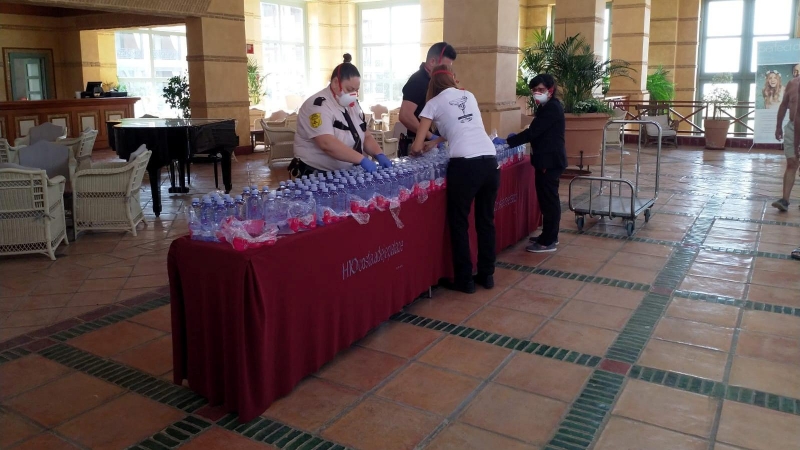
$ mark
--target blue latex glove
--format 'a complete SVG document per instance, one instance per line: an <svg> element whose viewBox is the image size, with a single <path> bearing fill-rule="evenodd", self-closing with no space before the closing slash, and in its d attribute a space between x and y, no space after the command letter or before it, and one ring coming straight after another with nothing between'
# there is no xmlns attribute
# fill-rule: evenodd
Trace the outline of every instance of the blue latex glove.
<svg viewBox="0 0 800 450"><path fill-rule="evenodd" d="M492 140L492 142L496 145L505 145L506 143L506 139L502 139L502 138L497 137Z"/></svg>
<svg viewBox="0 0 800 450"><path fill-rule="evenodd" d="M371 160L368 157L364 157L359 164L366 172L376 172L377 168L376 164Z"/></svg>
<svg viewBox="0 0 800 450"><path fill-rule="evenodd" d="M392 162L384 155L386 154L379 154L374 158L376 158L379 164L384 168L388 168L392 167Z"/></svg>
<svg viewBox="0 0 800 450"><path fill-rule="evenodd" d="M510 133L507 137L507 139L511 139L512 137L516 136L516 133L512 133L514 132Z"/></svg>

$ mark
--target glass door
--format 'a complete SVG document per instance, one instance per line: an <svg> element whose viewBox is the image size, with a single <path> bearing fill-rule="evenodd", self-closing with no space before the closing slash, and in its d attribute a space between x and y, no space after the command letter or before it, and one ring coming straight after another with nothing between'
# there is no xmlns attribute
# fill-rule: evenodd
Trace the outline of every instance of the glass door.
<svg viewBox="0 0 800 450"><path fill-rule="evenodd" d="M13 96L13 100L42 100L48 98L48 86L46 70L45 58L34 55L11 55L10 59L11 69L11 84Z"/></svg>

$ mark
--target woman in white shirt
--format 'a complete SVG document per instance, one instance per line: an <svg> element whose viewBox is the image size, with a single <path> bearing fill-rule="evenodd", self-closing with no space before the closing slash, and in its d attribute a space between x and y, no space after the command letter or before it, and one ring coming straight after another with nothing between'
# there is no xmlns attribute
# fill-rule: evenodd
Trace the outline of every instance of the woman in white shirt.
<svg viewBox="0 0 800 450"><path fill-rule="evenodd" d="M450 158L447 174L447 212L450 230L454 270L454 281L450 288L467 293L475 293L475 282L490 290L494 286L493 273L496 259L494 209L500 178L495 148L485 131L477 101L472 93L458 88L455 75L448 66L440 65L432 71L427 96L427 102L419 117L420 123L411 151L411 155L418 155L433 148L443 140L449 142ZM478 254L477 275L473 278L468 232L468 217L473 200L475 204L475 222L478 240ZM425 142L425 137L433 123L436 127L440 139Z"/></svg>

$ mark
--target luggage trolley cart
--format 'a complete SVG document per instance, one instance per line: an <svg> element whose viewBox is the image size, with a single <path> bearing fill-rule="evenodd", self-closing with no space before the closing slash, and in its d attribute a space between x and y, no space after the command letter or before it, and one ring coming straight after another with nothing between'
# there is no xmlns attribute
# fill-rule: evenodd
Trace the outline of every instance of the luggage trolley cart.
<svg viewBox="0 0 800 450"><path fill-rule="evenodd" d="M658 197L662 130L661 126L654 121L642 120L611 120L603 130L601 176L579 176L571 180L569 187L569 209L575 212L575 219L579 230L583 230L585 214L591 217L600 216L607 216L612 219L619 218L624 220L628 236L633 235L636 219L639 214L644 213L645 222L649 222L652 207ZM625 126L630 124L639 125L639 135L637 141L637 146L635 173L635 181L623 178L624 148L624 139L620 146L620 155L619 178L613 178L606 175L606 133L608 126L617 125ZM640 198L639 185L642 134L646 125L654 125L658 132L658 144L656 156L656 176L653 196L649 198ZM588 182L589 186L589 198L580 200L575 198L573 188L574 184ZM595 181L601 185L595 192Z"/></svg>

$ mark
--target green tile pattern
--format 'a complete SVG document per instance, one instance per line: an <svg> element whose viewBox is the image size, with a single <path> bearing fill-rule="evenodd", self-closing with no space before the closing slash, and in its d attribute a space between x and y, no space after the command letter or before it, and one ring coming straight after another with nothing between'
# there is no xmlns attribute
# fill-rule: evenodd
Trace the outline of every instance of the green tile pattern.
<svg viewBox="0 0 800 450"><path fill-rule="evenodd" d="M124 365L95 355L65 344L56 344L38 352L41 356L94 377L98 378L162 403L190 413L207 404L207 400L189 389Z"/></svg>
<svg viewBox="0 0 800 450"><path fill-rule="evenodd" d="M595 370L583 390L574 402L549 443L545 446L543 450L583 450L589 448L605 420L622 388L624 376L601 370Z"/></svg>
<svg viewBox="0 0 800 450"><path fill-rule="evenodd" d="M800 317L800 308L793 307L738 299L729 297L684 290L675 290L674 295L678 297L710 303L719 304L730 305L744 308L748 310L770 312L779 314L792 315Z"/></svg>
<svg viewBox="0 0 800 450"><path fill-rule="evenodd" d="M745 250L732 248L727 248L715 246L711 246L703 245L702 248L706 250L730 254L739 255L759 257L775 259L786 260L792 259L789 254L766 252Z"/></svg>
<svg viewBox="0 0 800 450"><path fill-rule="evenodd" d="M12 361L27 355L31 353L31 352L21 347L17 347L12 349L4 351L0 353L0 364Z"/></svg>
<svg viewBox="0 0 800 450"><path fill-rule="evenodd" d="M211 423L201 419L191 416L187 416L186 418L174 423L148 438L128 448L128 450L166 450L178 447L210 427Z"/></svg>
<svg viewBox="0 0 800 450"><path fill-rule="evenodd" d="M294 450L345 450L346 447L284 424L262 417L258 417L246 423L240 423L236 414L228 414L215 423L219 426L258 442L262 442L281 449Z"/></svg>
<svg viewBox="0 0 800 450"><path fill-rule="evenodd" d="M543 269L535 267L497 261L495 267L511 270L527 273L548 276L556 278L566 279L615 287L638 291L648 291L651 285L615 279L562 271L550 269Z"/></svg>
<svg viewBox="0 0 800 450"><path fill-rule="evenodd" d="M514 338L510 336L495 333L474 328L450 323L407 313L397 313L389 319L394 321L413 325L437 331L441 331L452 335L490 344L512 350L516 350L549 358L568 362L587 367L596 367L602 359L597 356L534 342L529 340Z"/></svg>
<svg viewBox="0 0 800 450"><path fill-rule="evenodd" d="M560 229L559 233L582 235L627 241L662 245L669 246L675 246L680 244L678 242L654 239L632 236L613 234L590 231L579 231L571 229Z"/></svg>
<svg viewBox="0 0 800 450"><path fill-rule="evenodd" d="M656 324L666 309L671 297L652 293L647 293L639 306L634 312L614 342L608 349L605 356L608 358L633 364L637 361L640 354L646 345Z"/></svg>
<svg viewBox="0 0 800 450"><path fill-rule="evenodd" d="M54 334L49 337L52 339L63 342L81 335L122 321L152 310L170 303L169 296L166 296L131 307L129 307L94 320L80 324L68 329Z"/></svg>

